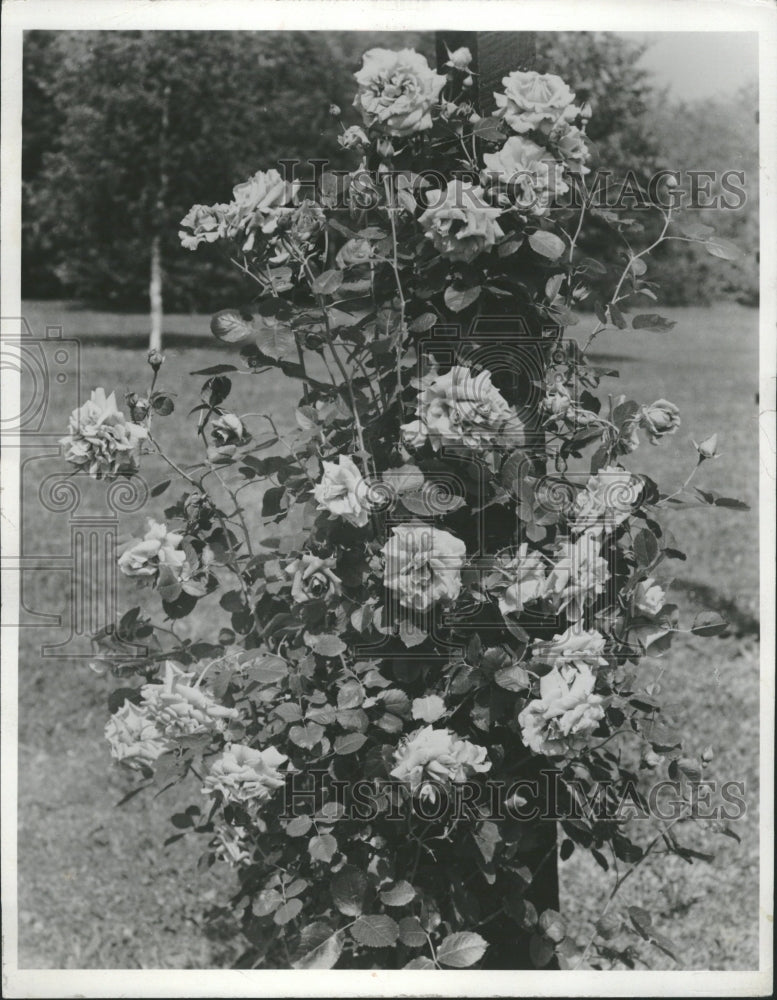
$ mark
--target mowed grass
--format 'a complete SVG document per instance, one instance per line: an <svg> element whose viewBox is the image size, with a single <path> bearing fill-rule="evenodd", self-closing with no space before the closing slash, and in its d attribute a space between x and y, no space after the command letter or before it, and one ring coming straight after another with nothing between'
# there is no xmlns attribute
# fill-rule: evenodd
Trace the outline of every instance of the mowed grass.
<svg viewBox="0 0 777 1000"><path fill-rule="evenodd" d="M659 929L673 939L684 969L740 969L757 967L758 819L758 724L757 313L732 304L664 311L678 322L670 334L604 334L595 348L603 363L619 369L622 378L606 382L606 390L647 402L664 397L680 406L684 422L676 435L653 449L647 442L626 463L653 476L662 486L679 486L696 459L690 441L718 431L722 457L701 467L697 483L750 502L750 513L722 509L675 512L674 531L688 561L678 562L672 594L687 624L701 607L717 607L733 622L730 637L705 640L680 637L667 657L643 661L645 685L661 674L662 692L687 735L692 752L712 744L716 755L704 777L745 782L748 812L736 825L741 845L694 824L680 839L699 850L716 851L715 862L690 864L664 855L649 859L618 895L610 910L623 915L628 904L649 908ZM86 657L40 656L41 644L63 642L68 628L40 627L21 630L20 667L19 881L20 961L21 967L183 968L224 967L235 957L236 944L229 921L206 927L202 913L225 897L230 879L224 870L201 876L194 867L203 845L188 837L162 848L172 828L167 817L186 799L187 791L153 800L146 792L115 809L132 782L111 765L102 732L107 716L106 696L116 682L92 673ZM94 386L142 392L148 383L143 318L84 312L59 304L33 303L24 311L38 337L52 324L81 342L81 398ZM234 358L208 335L208 317L175 317L159 386L177 393L175 416L156 421L155 434L181 465L198 460L193 418L184 416L197 401L198 381L187 373ZM70 515L47 510L39 496L40 485L64 465L51 449L25 453L23 534L27 553L56 555L68 551ZM563 910L584 941L605 902L612 880L579 850L561 868ZM236 378L232 406L237 413L268 412L284 427L292 423L296 388L274 374ZM55 568L25 574L24 602L29 612L61 612L67 622L75 581ZM172 491L119 518L122 536L141 533L145 516L161 517ZM73 402L73 381L62 388L52 381L47 424L64 428ZM78 481L83 497L78 516L106 514L105 484ZM153 595L120 578L118 604L123 609L139 602L154 610ZM160 459L144 461L143 476L150 487L169 476ZM210 638L218 626L215 614L186 624ZM649 955L653 968L677 967L656 950ZM585 338L590 320L586 317L568 333ZM64 650L86 652L89 646L80 641ZM243 495L254 508L260 493Z"/></svg>

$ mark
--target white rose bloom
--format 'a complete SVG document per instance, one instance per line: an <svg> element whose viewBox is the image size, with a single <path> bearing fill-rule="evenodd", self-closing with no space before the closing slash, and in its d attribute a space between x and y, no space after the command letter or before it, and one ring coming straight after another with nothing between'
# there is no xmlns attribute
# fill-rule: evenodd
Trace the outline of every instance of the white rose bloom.
<svg viewBox="0 0 777 1000"><path fill-rule="evenodd" d="M126 700L121 708L111 716L105 727L105 736L110 744L112 757L132 766L143 764L150 765L169 748L169 743L146 709Z"/></svg>
<svg viewBox="0 0 777 1000"><path fill-rule="evenodd" d="M523 436L523 425L515 411L491 382L491 373L485 370L474 376L469 367L456 365L442 376L430 375L423 378L418 400L418 419L402 426L403 439L408 446L429 439L435 451L444 445L457 445L479 450L497 444L508 444Z"/></svg>
<svg viewBox="0 0 777 1000"><path fill-rule="evenodd" d="M572 749L578 749L586 744L585 736L595 729L604 715L601 696L594 694L595 676L586 664L556 667L540 679L540 698L529 702L518 717L524 744L538 754L561 755Z"/></svg>
<svg viewBox="0 0 777 1000"><path fill-rule="evenodd" d="M553 74L541 74L535 71L522 71L518 70L503 78L502 84L505 89L503 94L495 93L497 115L503 117L515 132L522 133L540 128L544 131L550 131L553 126L565 121L572 121L579 113L580 109L573 105L575 95L561 78Z"/></svg>
<svg viewBox="0 0 777 1000"><path fill-rule="evenodd" d="M602 527L608 532L613 530L630 516L636 506L642 487L641 480L625 469L614 466L607 466L588 478L585 489L579 492L576 496L570 522L577 531Z"/></svg>
<svg viewBox="0 0 777 1000"><path fill-rule="evenodd" d="M504 233L496 220L502 213L502 209L488 204L483 198L483 189L461 180L450 180L444 192L437 191L427 196L427 200L432 202L419 219L419 223L440 254L452 261L471 261L479 254L490 249Z"/></svg>
<svg viewBox="0 0 777 1000"><path fill-rule="evenodd" d="M275 168L267 171L258 170L252 177L236 186L233 190L234 203L237 207L239 218L238 226L249 234L258 230L267 235L273 234L277 228L280 218L292 211L290 207L296 188L294 184L285 180Z"/></svg>
<svg viewBox="0 0 777 1000"><path fill-rule="evenodd" d="M147 428L127 420L117 406L114 392L107 396L104 389L98 388L91 392L90 400L74 410L70 416L67 435L60 439L60 443L67 446L66 460L85 470L94 478L111 478L123 473L133 473L138 469L140 443L148 437Z"/></svg>
<svg viewBox="0 0 777 1000"><path fill-rule="evenodd" d="M293 578L291 594L296 603L304 603L312 600L325 599L341 592L341 582L332 569L336 560L332 557L324 559L307 552L286 567L286 573Z"/></svg>
<svg viewBox="0 0 777 1000"><path fill-rule="evenodd" d="M545 595L556 613L565 612L569 621L574 622L582 618L585 603L603 592L610 573L606 562L600 555L600 540L595 534L585 533L574 541L567 539L561 541L557 547L557 558L546 581Z"/></svg>
<svg viewBox="0 0 777 1000"><path fill-rule="evenodd" d="M219 239L227 237L230 231L230 223L235 223L237 219L236 206L232 204L221 203L210 206L194 205L179 224L185 228L179 231L179 238L183 247L190 250L195 250L203 243L212 243Z"/></svg>
<svg viewBox="0 0 777 1000"><path fill-rule="evenodd" d="M546 562L538 552L529 552L527 543L522 543L515 556L500 567L510 582L498 600L500 610L503 616L520 613L526 605L542 598L544 594L547 571Z"/></svg>
<svg viewBox="0 0 777 1000"><path fill-rule="evenodd" d="M394 526L392 535L382 548L385 559L384 576L384 585L398 594L400 604L409 609L424 611L441 599L455 600L459 595L461 587L460 571L465 561L466 549L465 543L450 533L425 524Z"/></svg>
<svg viewBox="0 0 777 1000"><path fill-rule="evenodd" d="M374 126L382 132L394 136L406 136L432 127L431 109L446 81L446 76L436 74L429 66L425 57L411 49L397 51L375 48L366 52L363 57L363 67L354 75L360 88L353 103L361 111L365 125Z"/></svg>
<svg viewBox="0 0 777 1000"><path fill-rule="evenodd" d="M237 717L238 711L219 705L209 693L191 683L194 678L194 673L188 673L170 661L165 661L163 683L148 683L141 688L143 705L149 716L167 737L174 738L212 731L223 731L228 720Z"/></svg>
<svg viewBox="0 0 777 1000"><path fill-rule="evenodd" d="M213 764L203 786L203 794L208 795L220 792L226 801L245 804L251 802L261 803L267 799L279 788L283 787L285 779L278 769L289 759L271 746L261 751L242 744L233 744L218 757Z"/></svg>
<svg viewBox="0 0 777 1000"><path fill-rule="evenodd" d="M341 517L356 527L363 527L368 523L369 517L370 503L367 484L352 458L346 455L340 455L337 462L322 461L323 473L321 481L314 487L313 494L318 503L318 510L327 510L335 516Z"/></svg>
<svg viewBox="0 0 777 1000"><path fill-rule="evenodd" d="M459 738L447 729L435 729L429 725L413 732L401 742L394 752L395 766L390 773L394 777L408 784L413 792L420 789L422 797L434 797L434 786L423 788L426 782L435 781L446 785L465 781L476 773L485 773L491 768L486 749Z"/></svg>
<svg viewBox="0 0 777 1000"><path fill-rule="evenodd" d="M432 723L440 719L445 713L445 701L438 695L431 694L422 698L417 698L413 700L411 708L411 714L413 719L422 721L428 723Z"/></svg>
<svg viewBox="0 0 777 1000"><path fill-rule="evenodd" d="M186 555L181 549L183 536L177 533L168 531L166 524L157 522L149 518L147 521L148 529L143 539L129 544L119 556L118 563L121 572L130 577L152 577L157 575L163 566L178 580L188 579L192 568L188 566Z"/></svg>
<svg viewBox="0 0 777 1000"><path fill-rule="evenodd" d="M636 610L649 617L656 617L662 610L665 600L665 592L655 581L652 577L648 577L644 581L640 581L635 589L634 598L634 606Z"/></svg>
<svg viewBox="0 0 777 1000"><path fill-rule="evenodd" d="M591 667L606 666L608 662L603 655L606 643L604 636L594 629L584 630L572 625L564 633L555 635L548 643L536 639L532 646L532 659L537 662L547 663L553 666L561 666L570 665L579 667L585 665Z"/></svg>
<svg viewBox="0 0 777 1000"><path fill-rule="evenodd" d="M484 154L483 158L486 168L484 172L484 182L486 186L500 186L506 189L508 200L520 208L537 215L546 215L555 196L567 192L569 188L563 178L563 167L548 151L529 140L518 136L509 137L498 152Z"/></svg>

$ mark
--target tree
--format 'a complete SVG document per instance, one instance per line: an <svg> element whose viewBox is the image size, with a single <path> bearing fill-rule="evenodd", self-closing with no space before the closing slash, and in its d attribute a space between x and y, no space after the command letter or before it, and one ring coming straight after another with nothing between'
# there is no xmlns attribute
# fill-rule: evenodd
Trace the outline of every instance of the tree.
<svg viewBox="0 0 777 1000"><path fill-rule="evenodd" d="M39 104L43 102L62 123L37 164L32 155L43 140L28 114L25 124L31 134L27 210L29 235L45 231L59 281L69 294L108 301L118 306L134 305L151 294L159 311L163 275L171 304L180 308L207 305L196 291L201 280L213 287L214 278L234 287L236 281L215 256L195 268L177 243L177 225L192 203L210 198L213 191L228 201L233 184L281 156L301 156L310 133L317 135L317 152L336 161L340 155L334 123L327 110L349 68L330 61L327 47L309 33L166 32L66 32L30 40L41 74L34 84Z"/></svg>

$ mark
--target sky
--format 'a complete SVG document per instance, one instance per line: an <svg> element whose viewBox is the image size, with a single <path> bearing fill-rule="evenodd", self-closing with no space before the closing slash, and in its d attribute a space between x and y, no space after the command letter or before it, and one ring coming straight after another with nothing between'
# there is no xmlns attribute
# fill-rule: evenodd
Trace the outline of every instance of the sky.
<svg viewBox="0 0 777 1000"><path fill-rule="evenodd" d="M673 96L690 100L730 93L749 80L757 78L758 58L758 37L752 32L632 32L623 34L628 37L649 42L650 47L639 63L652 71L657 84L668 85Z"/></svg>

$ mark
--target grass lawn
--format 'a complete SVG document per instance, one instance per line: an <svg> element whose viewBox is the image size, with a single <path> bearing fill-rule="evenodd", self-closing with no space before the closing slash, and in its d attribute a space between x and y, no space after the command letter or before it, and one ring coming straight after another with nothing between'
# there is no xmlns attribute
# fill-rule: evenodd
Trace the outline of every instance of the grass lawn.
<svg viewBox="0 0 777 1000"><path fill-rule="evenodd" d="M680 639L665 658L644 660L645 684L661 673L661 687L697 752L712 744L716 756L705 777L746 782L747 816L736 825L741 844L694 826L682 839L695 849L716 851L715 862L691 864L661 855L648 860L612 904L617 914L634 902L652 911L657 928L673 940L685 969L745 969L757 967L758 861L758 532L757 313L728 303L714 307L662 310L678 322L672 332L603 334L596 348L601 359L621 372L606 391L626 392L643 403L666 397L681 408L683 423L676 436L654 448L645 443L626 463L668 486L680 484L695 461L691 442L718 431L721 459L703 465L697 483L748 501L753 511L695 510L676 513L674 531L689 559L678 563L672 595L687 623L701 606L721 610L733 624L726 639ZM113 806L132 785L111 763L101 732L107 717L106 696L114 681L94 675L85 658L41 657L41 644L62 642L66 629L33 627L21 630L20 689L19 874L20 966L27 968L224 967L233 955L228 921L205 930L202 912L224 896L225 873L203 877L195 871L200 845L185 838L162 850L177 799L136 796L118 811ZM93 387L143 390L147 383L144 317L80 311L58 303L30 303L24 312L38 337L52 324L81 342L81 398ZM172 317L160 387L178 392L176 416L158 422L157 434L181 464L197 460L193 422L182 418L197 401L197 380L185 378L190 371L233 359L209 335L207 317ZM45 508L38 494L42 483L65 466L53 448L27 449L23 478L25 552L53 556L68 551L68 514ZM574 927L596 919L605 902L611 879L578 851L562 866L562 907ZM271 412L284 424L293 419L293 398L283 380L271 374L237 379L232 405L236 412ZM23 594L30 624L33 612L68 612L73 587L82 583L53 568L26 573ZM52 381L49 419L64 430L73 399L73 380L62 390ZM120 534L139 533L146 514L161 518L166 495L121 518ZM77 516L105 515L105 486L88 483ZM167 477L161 460L148 460L142 472L150 486ZM119 607L139 602L134 586L119 580ZM658 951L650 955L653 968L675 968L671 960ZM568 332L587 334L588 319Z"/></svg>

